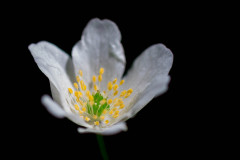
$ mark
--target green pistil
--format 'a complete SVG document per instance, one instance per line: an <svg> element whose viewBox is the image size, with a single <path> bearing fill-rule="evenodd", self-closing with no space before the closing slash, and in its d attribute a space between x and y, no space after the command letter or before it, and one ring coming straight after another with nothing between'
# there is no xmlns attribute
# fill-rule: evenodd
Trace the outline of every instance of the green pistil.
<svg viewBox="0 0 240 160"><path fill-rule="evenodd" d="M98 115L96 116L100 117L105 109L109 110L110 106L107 104L107 98L105 98L102 96L100 92L98 92L92 95L94 98L94 104L91 106L89 102L87 104L87 112L91 115ZM103 104L99 103L103 100L105 100L106 102Z"/></svg>

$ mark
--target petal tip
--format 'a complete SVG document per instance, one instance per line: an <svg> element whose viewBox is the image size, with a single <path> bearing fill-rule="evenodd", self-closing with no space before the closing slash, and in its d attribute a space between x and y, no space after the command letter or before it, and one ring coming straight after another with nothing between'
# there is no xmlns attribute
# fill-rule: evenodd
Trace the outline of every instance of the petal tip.
<svg viewBox="0 0 240 160"><path fill-rule="evenodd" d="M57 118L63 118L65 117L65 113L63 109L55 102L47 95L43 95L41 98L41 101L44 106L45 106L49 113L56 117Z"/></svg>

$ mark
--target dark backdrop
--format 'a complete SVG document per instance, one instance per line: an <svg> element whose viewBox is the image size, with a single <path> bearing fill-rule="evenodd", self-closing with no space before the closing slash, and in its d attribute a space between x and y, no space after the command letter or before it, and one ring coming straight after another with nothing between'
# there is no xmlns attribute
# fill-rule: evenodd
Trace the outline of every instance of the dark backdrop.
<svg viewBox="0 0 240 160"><path fill-rule="evenodd" d="M50 7L46 5L42 5L40 9L33 7L26 9L24 15L22 10L16 13L15 19L10 19L11 23L11 29L16 35L11 39L11 43L17 44L17 51L14 51L12 59L13 64L18 64L18 67L14 67L14 76L13 80L17 87L17 93L13 90L13 94L17 94L17 101L13 112L14 118L11 119L9 127L13 130L7 138L9 142L7 145L11 151L13 146L17 155L32 158L37 157L44 158L53 157L54 159L64 157L68 157L68 159L101 159L101 157L97 143L95 134L80 134L76 131L78 126L67 119L57 119L50 115L42 105L40 99L43 94L51 94L47 77L39 70L27 48L29 44L44 40L48 41L55 44L69 54L73 46L80 38L83 30L89 20L96 17L102 19L106 18L115 22L118 26L122 34L122 43L124 47L127 63L126 69L129 69L133 61L143 50L152 45L158 43L163 43L173 52L174 56L173 66L170 72L171 80L168 91L159 97L154 99L147 105L133 118L127 121L128 131L112 136L104 137L107 149L110 159L141 159L146 156L150 159L183 158L201 157L208 153L204 140L205 133L201 130L198 117L201 109L197 106L200 102L194 100L194 96L197 84L192 81L195 77L193 75L197 70L191 66L198 58L200 54L195 47L201 26L201 16L192 12L194 8L186 12L184 10L175 10L170 6L168 9L163 6L151 9L147 6L148 10L143 8L136 11L134 7L126 12L125 7L118 10L111 9L109 12L102 12L101 9L97 10L91 8L87 9L82 6L66 10L62 8Z"/></svg>

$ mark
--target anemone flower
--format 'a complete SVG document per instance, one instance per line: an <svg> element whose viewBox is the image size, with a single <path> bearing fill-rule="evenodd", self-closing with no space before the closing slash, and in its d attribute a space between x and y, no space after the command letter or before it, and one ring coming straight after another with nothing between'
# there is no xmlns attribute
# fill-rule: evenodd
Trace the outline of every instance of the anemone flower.
<svg viewBox="0 0 240 160"><path fill-rule="evenodd" d="M110 135L115 134L121 131L126 131L127 127L125 121L132 117L138 112L155 97L163 93L167 90L170 79L168 74L173 62L173 55L171 51L162 44L156 44L149 47L139 56L135 60L131 68L123 78L123 74L126 62L123 48L121 42L121 35L119 30L115 23L109 20L92 19L87 25L83 32L81 40L74 45L71 57L56 46L46 41L42 41L36 44L29 45L29 49L40 70L48 77L52 94L52 98L47 95L43 95L41 101L48 111L57 118L61 118L66 117L80 126L77 130L81 133L94 133L104 135Z"/></svg>

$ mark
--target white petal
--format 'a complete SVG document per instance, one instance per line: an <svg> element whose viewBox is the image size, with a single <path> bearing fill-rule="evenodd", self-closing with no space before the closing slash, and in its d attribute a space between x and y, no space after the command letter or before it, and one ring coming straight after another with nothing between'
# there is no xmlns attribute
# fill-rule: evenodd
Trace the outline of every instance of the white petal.
<svg viewBox="0 0 240 160"><path fill-rule="evenodd" d="M49 112L50 113L57 118L61 118L65 117L65 113L63 109L55 102L47 95L44 95L41 99L42 104L44 105Z"/></svg>
<svg viewBox="0 0 240 160"><path fill-rule="evenodd" d="M67 88L72 86L72 84L69 79L73 79L74 75L73 66L72 62L69 56L64 52L54 45L50 43L43 41L40 42L36 44L33 44L29 45L29 50L30 50L33 57L39 68L49 79L59 91Z"/></svg>
<svg viewBox="0 0 240 160"><path fill-rule="evenodd" d="M113 135L118 133L122 131L127 131L127 127L125 122L120 122L122 123L118 123L114 125L109 128L104 129L102 130L98 130L91 128L80 128L79 126L78 131L80 133L94 133L104 135Z"/></svg>
<svg viewBox="0 0 240 160"><path fill-rule="evenodd" d="M133 88L133 92L127 103L130 105L127 109L132 116L140 110L151 100L155 97L163 93L167 90L170 79L168 75L170 69L171 69L173 61L173 55L171 51L162 44L157 44L150 47L143 52L135 61L132 68L128 73L125 80L124 88L128 89L129 88ZM131 102L131 97L135 97L135 103ZM129 118L129 113L128 116Z"/></svg>
<svg viewBox="0 0 240 160"><path fill-rule="evenodd" d="M75 71L83 70L84 77L87 82L90 82L93 75L98 75L100 67L103 67L105 70L103 77L102 86L106 86L107 81L117 78L121 77L124 71L126 62L122 45L121 44L121 35L119 30L115 23L109 20L105 20L93 19L87 25L83 32L81 40L73 47L72 54Z"/></svg>

